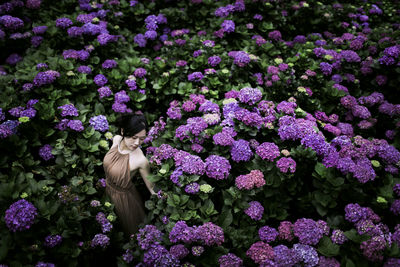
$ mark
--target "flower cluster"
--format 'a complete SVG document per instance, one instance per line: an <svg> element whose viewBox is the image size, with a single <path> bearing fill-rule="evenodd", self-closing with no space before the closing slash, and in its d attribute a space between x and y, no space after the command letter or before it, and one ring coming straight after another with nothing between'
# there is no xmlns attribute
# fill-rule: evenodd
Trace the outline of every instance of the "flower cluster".
<svg viewBox="0 0 400 267"><path fill-rule="evenodd" d="M13 232L26 230L30 228L34 222L37 215L37 210L35 206L31 203L24 199L20 199L9 206L5 213L5 221L6 225L9 229L9 230Z"/></svg>

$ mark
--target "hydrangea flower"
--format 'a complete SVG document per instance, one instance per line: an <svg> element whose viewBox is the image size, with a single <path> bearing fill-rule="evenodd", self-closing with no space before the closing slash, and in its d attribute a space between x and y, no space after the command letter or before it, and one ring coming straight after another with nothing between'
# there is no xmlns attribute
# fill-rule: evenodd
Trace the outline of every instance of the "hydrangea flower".
<svg viewBox="0 0 400 267"><path fill-rule="evenodd" d="M5 211L5 215L4 219L6 224L10 231L14 232L19 231L23 231L29 229L33 224L38 213L36 207L31 203L24 199L20 199L9 206L9 208Z"/></svg>
<svg viewBox="0 0 400 267"><path fill-rule="evenodd" d="M89 121L90 125L96 130L100 131L101 132L106 132L109 128L109 127L107 119L104 115L100 115L92 117L91 117Z"/></svg>
<svg viewBox="0 0 400 267"><path fill-rule="evenodd" d="M206 175L211 178L218 180L226 179L228 176L230 172L231 168L231 166L229 162L226 158L216 155L210 155L205 161L205 167Z"/></svg>
<svg viewBox="0 0 400 267"><path fill-rule="evenodd" d="M39 149L39 153L40 157L44 159L46 161L47 161L55 157L51 152L52 150L52 146L48 144L45 145Z"/></svg>
<svg viewBox="0 0 400 267"><path fill-rule="evenodd" d="M244 212L252 219L257 221L261 220L264 210L264 208L259 201L252 201L250 203L249 201L249 206Z"/></svg>

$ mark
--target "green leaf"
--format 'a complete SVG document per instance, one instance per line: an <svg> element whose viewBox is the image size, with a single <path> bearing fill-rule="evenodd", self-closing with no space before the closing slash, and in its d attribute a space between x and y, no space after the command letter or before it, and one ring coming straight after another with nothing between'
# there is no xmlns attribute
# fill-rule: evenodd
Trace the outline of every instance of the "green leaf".
<svg viewBox="0 0 400 267"><path fill-rule="evenodd" d="M333 243L329 237L325 236L320 240L317 250L322 254L327 257L331 257L339 255L340 247L336 244Z"/></svg>
<svg viewBox="0 0 400 267"><path fill-rule="evenodd" d="M355 229L350 229L352 230L346 231L345 230L344 235L350 240L357 243L361 243L361 242L369 240L370 238L369 236L359 235Z"/></svg>
<svg viewBox="0 0 400 267"><path fill-rule="evenodd" d="M90 147L90 145L86 139L84 139L78 138L77 141L78 146L83 150L88 150Z"/></svg>
<svg viewBox="0 0 400 267"><path fill-rule="evenodd" d="M233 218L232 213L230 209L226 209L228 210L224 210L219 217L218 223L221 227L225 228L232 224Z"/></svg>
<svg viewBox="0 0 400 267"><path fill-rule="evenodd" d="M155 183L156 182L160 181L162 178L162 176L151 174L150 174L145 178L151 182Z"/></svg>

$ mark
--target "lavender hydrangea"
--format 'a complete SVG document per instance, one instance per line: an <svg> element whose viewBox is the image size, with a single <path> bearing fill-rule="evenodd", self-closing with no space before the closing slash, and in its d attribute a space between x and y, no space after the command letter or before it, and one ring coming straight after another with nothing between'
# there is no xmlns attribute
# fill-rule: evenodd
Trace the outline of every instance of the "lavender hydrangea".
<svg viewBox="0 0 400 267"><path fill-rule="evenodd" d="M38 213L36 207L31 203L24 199L20 199L12 204L10 206L5 212L5 216L4 218L6 225L12 232L28 230L34 222Z"/></svg>
<svg viewBox="0 0 400 267"><path fill-rule="evenodd" d="M264 208L259 201L251 201L250 203L249 201L249 206L244 212L252 219L258 221L262 219L263 211L264 213Z"/></svg>
<svg viewBox="0 0 400 267"><path fill-rule="evenodd" d="M322 237L323 235L323 231L322 229L318 227L317 223L313 220L312 219L302 218L303 219L299 219L294 223L293 228L293 232L295 236L299 238L299 242L302 244L309 245L316 245Z"/></svg>
<svg viewBox="0 0 400 267"><path fill-rule="evenodd" d="M274 161L274 159L280 156L280 151L278 146L274 143L269 142L265 142L261 144L256 148L256 154L262 158L263 160Z"/></svg>
<svg viewBox="0 0 400 267"><path fill-rule="evenodd" d="M44 246L51 248L52 248L58 245L62 242L62 236L58 235L47 235L45 239Z"/></svg>
<svg viewBox="0 0 400 267"><path fill-rule="evenodd" d="M66 105L59 106L58 109L61 109L61 115L62 117L71 116L79 116L78 111L73 104L64 104Z"/></svg>
<svg viewBox="0 0 400 267"><path fill-rule="evenodd" d="M108 122L106 116L102 115L98 115L98 116L91 117L89 121L90 125L96 130L100 131L101 132L106 132L109 128Z"/></svg>
<svg viewBox="0 0 400 267"><path fill-rule="evenodd" d="M48 144L45 145L39 149L39 153L40 157L46 161L50 160L51 159L55 158L55 156L51 153L52 149L52 146Z"/></svg>
<svg viewBox="0 0 400 267"><path fill-rule="evenodd" d="M103 234L96 234L92 240L91 241L91 247L100 247L105 248L109 245L110 241L110 239L107 235Z"/></svg>
<svg viewBox="0 0 400 267"><path fill-rule="evenodd" d="M218 180L222 180L227 178L230 172L231 168L231 166L229 162L226 158L216 155L211 155L205 159L205 171L207 176L214 179Z"/></svg>
<svg viewBox="0 0 400 267"><path fill-rule="evenodd" d="M285 173L289 172L294 173L296 169L296 162L290 157L281 157L276 163L277 168L282 172Z"/></svg>
<svg viewBox="0 0 400 267"><path fill-rule="evenodd" d="M243 265L243 260L234 254L232 253L227 253L229 254L222 255L218 260L219 265L220 263L220 267L242 267Z"/></svg>
<svg viewBox="0 0 400 267"><path fill-rule="evenodd" d="M252 156L253 156L253 152L251 151L250 144L249 142L243 139L239 139L232 144L231 150L231 154L232 160L236 162L245 161L249 161Z"/></svg>
<svg viewBox="0 0 400 267"><path fill-rule="evenodd" d="M245 87L246 88L242 88L239 92L239 101L246 104L253 105L260 101L262 97L262 95L261 91L257 88L253 88Z"/></svg>
<svg viewBox="0 0 400 267"><path fill-rule="evenodd" d="M258 231L259 236L261 240L267 243L273 242L278 237L279 233L275 228L268 226L262 226Z"/></svg>

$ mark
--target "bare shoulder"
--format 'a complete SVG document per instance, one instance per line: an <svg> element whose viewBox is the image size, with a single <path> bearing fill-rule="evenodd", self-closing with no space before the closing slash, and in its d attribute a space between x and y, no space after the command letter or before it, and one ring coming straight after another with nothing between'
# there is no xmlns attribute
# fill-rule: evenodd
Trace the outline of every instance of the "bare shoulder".
<svg viewBox="0 0 400 267"><path fill-rule="evenodd" d="M122 137L123 136L117 135L116 134L113 138L113 142L112 147L117 146L120 141L121 141Z"/></svg>

